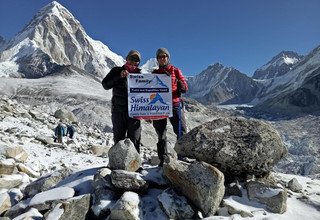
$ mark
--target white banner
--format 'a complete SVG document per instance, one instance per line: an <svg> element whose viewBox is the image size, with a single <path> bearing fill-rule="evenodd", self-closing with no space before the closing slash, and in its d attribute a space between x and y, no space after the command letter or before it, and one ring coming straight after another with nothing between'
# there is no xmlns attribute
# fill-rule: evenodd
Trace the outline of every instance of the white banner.
<svg viewBox="0 0 320 220"><path fill-rule="evenodd" d="M153 73L140 74L130 73L128 76L128 107L129 117L141 119L159 119L163 118L172 117L172 91L171 78L165 74L151 74Z"/></svg>

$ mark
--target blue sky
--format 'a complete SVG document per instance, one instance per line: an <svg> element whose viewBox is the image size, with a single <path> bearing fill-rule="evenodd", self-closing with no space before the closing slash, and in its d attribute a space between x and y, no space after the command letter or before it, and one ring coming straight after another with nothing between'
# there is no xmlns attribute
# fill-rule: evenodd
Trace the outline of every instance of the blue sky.
<svg viewBox="0 0 320 220"><path fill-rule="evenodd" d="M89 36L106 44L111 50L124 57L130 49L138 49L142 54L142 63L155 56L156 48L165 47L171 52L171 63L180 68L185 75L197 75L209 65L219 62L227 66L231 66L250 76L258 68L265 64L274 56L283 50L290 50L305 55L320 44L320 0L188 0L162 0L158 1L148 0L131 1L127 0L111 0L107 1L97 0L57 0L79 20ZM40 8L51 2L46 0L0 0L0 35L7 39L11 38L26 25Z"/></svg>

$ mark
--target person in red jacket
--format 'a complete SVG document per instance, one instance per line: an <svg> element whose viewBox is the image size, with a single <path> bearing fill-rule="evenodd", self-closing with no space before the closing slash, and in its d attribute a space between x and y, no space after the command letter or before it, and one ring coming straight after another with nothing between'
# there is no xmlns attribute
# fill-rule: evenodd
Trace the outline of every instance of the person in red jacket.
<svg viewBox="0 0 320 220"><path fill-rule="evenodd" d="M111 69L102 82L103 88L107 90L112 89L112 111L113 137L115 144L127 137L132 141L135 146L136 150L140 153L141 132L141 124L140 120L134 119L129 117L128 112L128 103L127 80L127 76L131 73L140 73L140 68L138 68L141 58L140 52L134 50L130 50L126 58L126 64L120 67L115 67Z"/></svg>
<svg viewBox="0 0 320 220"><path fill-rule="evenodd" d="M182 106L181 93L185 93L188 89L187 83L180 69L177 68L170 64L170 55L169 51L165 48L159 48L156 53L156 57L159 65L159 68L153 71L153 73L166 74L171 77L172 83L172 98L173 112L173 116L169 118L170 122L173 127L174 132L177 136L178 140L182 135L186 133L187 128L186 127L186 121L182 110ZM153 125L155 129L158 136L157 150L160 161L159 166L163 166L164 160L167 153L167 138L166 133L167 119L154 120Z"/></svg>

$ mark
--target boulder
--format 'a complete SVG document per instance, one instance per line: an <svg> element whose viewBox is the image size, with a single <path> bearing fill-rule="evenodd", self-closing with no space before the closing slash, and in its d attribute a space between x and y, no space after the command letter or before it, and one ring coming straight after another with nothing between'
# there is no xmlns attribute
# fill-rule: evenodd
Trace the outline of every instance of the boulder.
<svg viewBox="0 0 320 220"><path fill-rule="evenodd" d="M268 210L272 211L271 212L283 214L286 211L287 207L287 191L277 186L272 185L271 183L267 183L259 181L251 181L247 183L247 189L248 197L250 200L254 200L266 205Z"/></svg>
<svg viewBox="0 0 320 220"><path fill-rule="evenodd" d="M193 129L177 141L175 149L179 155L197 159L216 166L227 176L240 176L248 174L253 174L258 176L265 175L270 172L275 165L287 154L287 150L282 141L277 131L270 125L264 122L257 120L251 120L239 117L232 117L228 118L219 118L210 122L205 123Z"/></svg>
<svg viewBox="0 0 320 220"><path fill-rule="evenodd" d="M288 183L288 188L294 192L301 192L303 188L302 187L302 186L298 181L296 178L291 179Z"/></svg>
<svg viewBox="0 0 320 220"><path fill-rule="evenodd" d="M192 202L198 208L203 212L205 216L209 216L214 215L218 208L223 198L225 191L224 180L224 176L218 169L207 163L203 162L195 162L190 164L182 161L180 162L176 160L171 160L168 164L164 164L164 173L173 186Z"/></svg>
<svg viewBox="0 0 320 220"><path fill-rule="evenodd" d="M109 167L112 169L117 170L117 169L121 170L134 171L138 170L141 165L141 160L140 155L135 148L134 144L132 143L130 139L127 138L127 139L119 141L117 144L111 147L108 153L109 159Z"/></svg>
<svg viewBox="0 0 320 220"><path fill-rule="evenodd" d="M26 186L25 191L24 189L24 194L28 197L32 196L40 192L46 191L47 190L53 187L59 182L68 176L72 173L72 170L65 168L67 169L60 170L55 172L51 174L40 178Z"/></svg>
<svg viewBox="0 0 320 220"><path fill-rule="evenodd" d="M7 147L5 150L5 151L4 155L9 158L13 158L15 161L20 162L26 162L27 158L28 158L28 154L21 145L16 147Z"/></svg>

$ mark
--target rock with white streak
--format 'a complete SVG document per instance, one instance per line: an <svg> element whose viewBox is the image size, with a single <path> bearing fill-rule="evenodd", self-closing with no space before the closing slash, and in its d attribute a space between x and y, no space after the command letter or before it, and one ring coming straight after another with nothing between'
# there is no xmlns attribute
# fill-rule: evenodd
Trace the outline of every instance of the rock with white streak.
<svg viewBox="0 0 320 220"><path fill-rule="evenodd" d="M31 209L24 213L14 218L14 220L27 220L40 219L38 220L42 219L43 215L36 209L35 208L31 208Z"/></svg>
<svg viewBox="0 0 320 220"><path fill-rule="evenodd" d="M112 183L111 179L111 175L110 175L112 171L110 169L106 168L103 168L99 170L98 171L94 176L93 183L93 188L97 189L98 188L104 188L114 190L115 188L113 184Z"/></svg>
<svg viewBox="0 0 320 220"><path fill-rule="evenodd" d="M247 188L248 198L251 200L255 200L261 203L266 204L268 210L275 213L280 213L280 214L284 213L287 209L287 191L277 186L271 185L273 184L263 182L255 181L251 181L247 183Z"/></svg>
<svg viewBox="0 0 320 220"><path fill-rule="evenodd" d="M68 199L68 200L58 204L45 215L46 219L63 220L68 219L77 220L81 220L86 218L86 215L89 209L90 203L90 194L87 194L83 195Z"/></svg>
<svg viewBox="0 0 320 220"><path fill-rule="evenodd" d="M194 211L190 205L188 204L187 200L184 196L180 196L172 189L168 189L164 191L158 196L159 203L160 202L161 203L163 208L170 219L189 219L193 217L194 215Z"/></svg>
<svg viewBox="0 0 320 220"><path fill-rule="evenodd" d="M113 170L111 174L111 178L113 185L118 188L127 191L142 191L147 189L148 187L148 182L145 181L140 173L131 172L123 170Z"/></svg>
<svg viewBox="0 0 320 220"><path fill-rule="evenodd" d="M55 172L51 174L40 178L26 186L25 191L24 189L24 194L29 197L34 195L40 192L45 191L53 187L59 182L63 179L70 175L72 172L72 170L65 168L67 169L60 170Z"/></svg>
<svg viewBox="0 0 320 220"><path fill-rule="evenodd" d="M138 194L133 192L128 191L124 193L111 210L110 219L113 220L137 220L141 219L140 216L140 208L139 206L140 202L140 198Z"/></svg>
<svg viewBox="0 0 320 220"><path fill-rule="evenodd" d="M54 188L50 190L39 193L32 197L29 203L29 206L32 206L48 202L49 201L59 200L66 199L73 197L75 193L74 189L70 187L57 187L59 188Z"/></svg>
<svg viewBox="0 0 320 220"><path fill-rule="evenodd" d="M118 195L116 192L109 189L101 188L97 188L92 195L92 204L91 208L95 216L99 219L104 219L108 216L109 216L111 208L114 206L120 197L122 195Z"/></svg>

